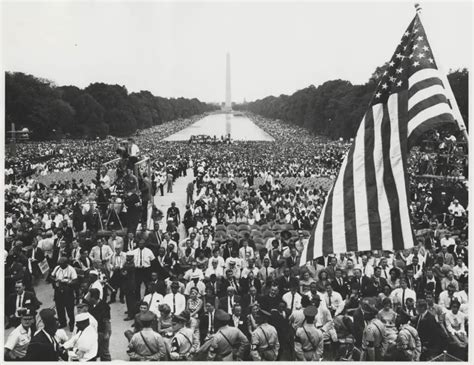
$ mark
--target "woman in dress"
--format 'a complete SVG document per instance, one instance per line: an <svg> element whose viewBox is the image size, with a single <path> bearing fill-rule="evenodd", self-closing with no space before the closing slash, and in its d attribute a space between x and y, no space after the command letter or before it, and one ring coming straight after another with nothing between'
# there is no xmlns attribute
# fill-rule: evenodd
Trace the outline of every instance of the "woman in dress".
<svg viewBox="0 0 474 365"><path fill-rule="evenodd" d="M382 302L383 308L378 312L377 317L385 326L386 330L386 337L388 344L395 344L398 334L396 327L396 320L398 315L392 308L392 302L390 298L385 298Z"/></svg>
<svg viewBox="0 0 474 365"><path fill-rule="evenodd" d="M162 304L160 305L159 306L160 316L158 319L158 330L157 332L165 338L170 338L173 336L172 325L172 320L171 309L168 304Z"/></svg>
<svg viewBox="0 0 474 365"><path fill-rule="evenodd" d="M451 310L447 311L445 317L446 328L449 335L450 344L456 348L456 356L460 357L463 360L467 359L467 353L468 339L465 327L465 323L467 319L466 315L459 311L460 307L459 301L455 300L451 304Z"/></svg>
<svg viewBox="0 0 474 365"><path fill-rule="evenodd" d="M190 290L190 293L189 298L187 302L186 309L190 312L191 322L191 328L195 328L198 327L199 323L198 315L201 310L203 307L203 302L204 301L199 298L199 292L197 288L193 286Z"/></svg>
<svg viewBox="0 0 474 365"><path fill-rule="evenodd" d="M390 276L387 280L388 285L390 286L392 290L396 289L396 288L400 287L400 283L399 279L400 275L400 271L398 269L394 268L391 268L389 272L389 276Z"/></svg>
<svg viewBox="0 0 474 365"><path fill-rule="evenodd" d="M318 273L317 290L320 293L324 293L326 290L326 284L330 283L328 278L328 274L326 270L324 269Z"/></svg>
<svg viewBox="0 0 474 365"><path fill-rule="evenodd" d="M314 279L310 277L310 273L307 271L306 270L303 274L302 280L300 280L300 293L306 293L311 290L310 289L311 283L314 282Z"/></svg>
<svg viewBox="0 0 474 365"><path fill-rule="evenodd" d="M256 320L257 314L260 309L260 307L258 303L256 303L251 307L250 312L247 316L248 328L248 333L252 334L257 328L258 326L258 324Z"/></svg>

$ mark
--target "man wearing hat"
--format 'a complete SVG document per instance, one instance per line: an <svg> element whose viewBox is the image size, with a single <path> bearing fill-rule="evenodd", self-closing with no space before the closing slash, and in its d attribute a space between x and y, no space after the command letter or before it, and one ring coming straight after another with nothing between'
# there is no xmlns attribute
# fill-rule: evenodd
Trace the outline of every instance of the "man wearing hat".
<svg viewBox="0 0 474 365"><path fill-rule="evenodd" d="M307 306L304 310L305 321L302 326L296 329L295 340L295 351L297 360L302 361L319 361L322 357L324 349L324 344L323 335L321 331L315 327L314 322L318 309L314 306Z"/></svg>
<svg viewBox="0 0 474 365"><path fill-rule="evenodd" d="M232 316L220 309L216 311L215 316L216 326L218 330L215 335L211 338L211 346L210 344L207 360L210 361L227 361L244 360L245 352L249 344L248 340L241 330L235 327L230 327L228 324Z"/></svg>
<svg viewBox="0 0 474 365"><path fill-rule="evenodd" d="M24 360L27 352L27 349L31 340L31 327L34 318L33 313L34 312L26 308L19 311L19 315L21 316L21 324L17 327L10 333L4 346L4 359L17 361Z"/></svg>
<svg viewBox="0 0 474 365"><path fill-rule="evenodd" d="M162 336L153 330L151 327L155 317L151 312L148 311L140 314L140 321L143 327L140 331L134 334L130 340L128 353L130 357L130 360L139 361L157 361L164 360L166 355L166 347Z"/></svg>
<svg viewBox="0 0 474 365"><path fill-rule="evenodd" d="M258 326L252 333L251 338L251 346L250 353L253 361L273 361L277 360L280 344L278 340L278 336L276 328L267 323L270 313L263 310L259 310L256 319Z"/></svg>
<svg viewBox="0 0 474 365"><path fill-rule="evenodd" d="M101 301L103 298L103 286L100 280L100 275L98 271L96 270L91 270L89 273L89 280L90 284L88 289L96 289L99 291ZM88 297L86 294L86 299L88 299Z"/></svg>
<svg viewBox="0 0 474 365"><path fill-rule="evenodd" d="M192 329L186 326L190 319L190 315L188 311L184 311L179 314L174 314L172 321L172 328L174 335L171 341L170 356L170 360L175 361L181 361L186 360L195 353L197 349L195 346L194 338L194 333Z"/></svg>
<svg viewBox="0 0 474 365"><path fill-rule="evenodd" d="M69 360L84 361L90 361L96 358L98 350L98 334L90 324L88 315L85 313L81 313L76 316L76 322L77 332L69 340L64 343L63 347L68 350Z"/></svg>
<svg viewBox="0 0 474 365"><path fill-rule="evenodd" d="M197 289L200 296L204 296L205 292L206 286L198 273L195 273L191 275L191 280L187 283L184 292L185 296L189 296L191 288L195 288Z"/></svg>
<svg viewBox="0 0 474 365"><path fill-rule="evenodd" d="M74 286L77 281L77 274L75 269L67 263L67 257L60 257L58 261L58 265L51 274L51 278L53 279L54 294L54 298L61 328L66 326L66 318L65 313L67 312L69 319L69 328L71 332L74 327L74 307L75 301L74 292Z"/></svg>
<svg viewBox="0 0 474 365"><path fill-rule="evenodd" d="M363 313L364 319L367 324L362 335L362 361L383 361L387 347L385 325L377 317L378 311L373 300L364 299L361 306Z"/></svg>
<svg viewBox="0 0 474 365"><path fill-rule="evenodd" d="M39 315L44 325L44 327L36 333L29 344L26 355L24 359L26 361L58 361L60 352L60 347L55 338L57 327L57 320L54 309L47 308L40 311Z"/></svg>

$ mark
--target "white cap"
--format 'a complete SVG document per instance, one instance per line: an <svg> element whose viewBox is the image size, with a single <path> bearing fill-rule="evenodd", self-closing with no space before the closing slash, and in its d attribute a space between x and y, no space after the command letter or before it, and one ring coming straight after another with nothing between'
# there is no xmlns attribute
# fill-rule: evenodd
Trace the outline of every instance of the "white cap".
<svg viewBox="0 0 474 365"><path fill-rule="evenodd" d="M98 277L99 274L97 270L91 270L89 273L89 275L94 274L92 275L97 275Z"/></svg>
<svg viewBox="0 0 474 365"><path fill-rule="evenodd" d="M84 320L89 320L89 314L87 313L80 313L76 315L75 320L77 322L86 321Z"/></svg>

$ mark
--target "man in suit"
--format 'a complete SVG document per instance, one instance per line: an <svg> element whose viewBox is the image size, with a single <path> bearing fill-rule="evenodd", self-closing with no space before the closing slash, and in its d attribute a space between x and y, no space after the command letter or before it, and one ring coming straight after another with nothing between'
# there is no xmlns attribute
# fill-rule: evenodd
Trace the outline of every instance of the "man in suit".
<svg viewBox="0 0 474 365"><path fill-rule="evenodd" d="M252 286L250 286L249 290L243 295L242 300L242 304L243 310L247 315L250 311L250 307L254 305L256 302L260 303L261 301L261 297L262 296L258 295L256 287Z"/></svg>
<svg viewBox="0 0 474 365"><path fill-rule="evenodd" d="M6 317L8 318L8 324L7 328L12 327L16 327L20 324L21 318L18 312L24 309L30 309L34 314L40 305L34 293L25 291L25 284L21 281L17 281L15 284L15 293L11 293L6 299L5 306Z"/></svg>
<svg viewBox="0 0 474 365"><path fill-rule="evenodd" d="M368 278L364 276L362 282L362 292L364 296L370 297L374 297L381 293L387 282L385 278L381 277L382 271L378 266L374 268L374 272L373 277Z"/></svg>
<svg viewBox="0 0 474 365"><path fill-rule="evenodd" d="M350 291L349 283L348 283L347 279L342 277L342 271L340 268L336 268L335 271L335 276L331 283L334 291L338 292L345 299L346 299Z"/></svg>
<svg viewBox="0 0 474 365"><path fill-rule="evenodd" d="M233 308L231 317L229 321L229 326L238 328L238 329L242 331L246 337L249 337L247 318L242 312L242 305L239 303L235 303Z"/></svg>
<svg viewBox="0 0 474 365"><path fill-rule="evenodd" d="M228 313L228 314L232 314L232 310L235 303L241 303L241 298L238 294L237 296L236 293L235 289L233 286L229 286L226 291L227 295L219 299L219 309L221 309Z"/></svg>
<svg viewBox="0 0 474 365"><path fill-rule="evenodd" d="M240 294L240 286L239 281L235 278L233 270L229 268L229 269L226 270L226 278L222 279L221 284L221 290L219 291L225 295L227 288L230 286L234 287L235 291L236 294Z"/></svg>
<svg viewBox="0 0 474 365"><path fill-rule="evenodd" d="M427 268L424 274L418 281L417 289L418 289L417 293L417 297L424 298L426 292L433 293L435 298L437 298L441 292L441 285L440 281L434 274L431 268Z"/></svg>
<svg viewBox="0 0 474 365"><path fill-rule="evenodd" d="M456 264L455 263L454 257L450 252L449 254L448 249L446 245L443 245L441 251L438 255L439 258L440 256L443 260L443 263L452 267Z"/></svg>
<svg viewBox="0 0 474 365"><path fill-rule="evenodd" d="M270 289L269 294L262 297L261 300L261 307L262 309L267 311L271 311L271 309L278 308L279 303L281 298L278 294L278 287L273 285Z"/></svg>
<svg viewBox="0 0 474 365"><path fill-rule="evenodd" d="M240 280L241 293L248 293L251 286L254 286L257 290L257 291L260 295L262 286L261 281L257 278L255 276L253 271L250 271L246 277L241 277Z"/></svg>
<svg viewBox="0 0 474 365"><path fill-rule="evenodd" d="M97 329L98 333L98 352L97 354L101 361L111 361L111 358L109 348L111 332L110 312L110 308L108 304L104 301L100 299L100 293L98 289L93 288L89 290L89 312L97 321L98 325Z"/></svg>
<svg viewBox="0 0 474 365"><path fill-rule="evenodd" d="M213 334L217 331L217 329L214 316L216 311L213 303L209 302L206 302L205 311L201 316L201 319L199 323L200 337L201 343L203 343Z"/></svg>
<svg viewBox="0 0 474 365"><path fill-rule="evenodd" d="M416 307L418 314L412 322L414 326L417 330L422 343L422 353L420 359L422 361L428 361L442 351L441 346L441 337L442 339L440 328L436 321L435 317L427 310L427 301L421 299L416 302Z"/></svg>
<svg viewBox="0 0 474 365"><path fill-rule="evenodd" d="M291 273L290 268L286 267L283 272L283 276L277 279L277 283L280 295L286 294L284 293L289 292L292 286L298 286L298 279L295 277L291 275Z"/></svg>
<svg viewBox="0 0 474 365"><path fill-rule="evenodd" d="M47 308L40 311L40 317L44 325L44 327L33 336L27 350L25 361L40 361L57 362L60 357L60 347L55 338L55 336L57 329L57 320L54 309Z"/></svg>
<svg viewBox="0 0 474 365"><path fill-rule="evenodd" d="M39 263L43 261L45 257L44 253L42 249L38 247L38 242L37 240L33 240L31 247L27 250L27 254L26 255L30 263L28 266L30 271L30 272L34 278L39 279L42 275L41 271L39 267Z"/></svg>

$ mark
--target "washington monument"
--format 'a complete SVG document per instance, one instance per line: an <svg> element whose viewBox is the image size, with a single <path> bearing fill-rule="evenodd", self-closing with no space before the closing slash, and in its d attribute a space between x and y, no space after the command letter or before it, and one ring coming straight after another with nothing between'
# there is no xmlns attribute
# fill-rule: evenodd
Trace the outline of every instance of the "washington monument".
<svg viewBox="0 0 474 365"><path fill-rule="evenodd" d="M231 89L231 80L230 59L230 55L231 54L227 53L226 58L226 88L225 105L224 110L226 111L230 111L232 110Z"/></svg>

